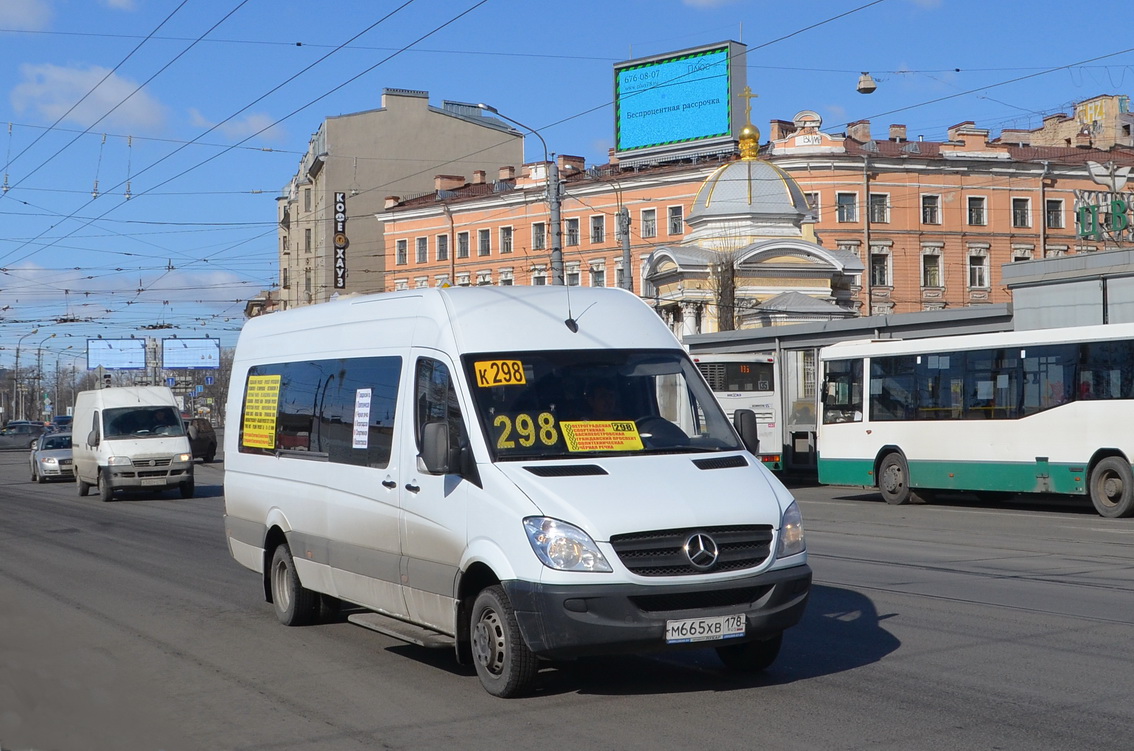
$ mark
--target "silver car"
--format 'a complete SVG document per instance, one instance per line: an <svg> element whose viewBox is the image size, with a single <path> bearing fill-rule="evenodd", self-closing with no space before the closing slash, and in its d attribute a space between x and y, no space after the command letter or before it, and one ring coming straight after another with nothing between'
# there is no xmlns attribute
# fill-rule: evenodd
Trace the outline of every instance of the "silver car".
<svg viewBox="0 0 1134 751"><path fill-rule="evenodd" d="M72 456L72 437L70 433L49 433L39 437L31 453L30 459L31 467L31 479L40 483L45 483L49 478L74 480L74 468Z"/></svg>

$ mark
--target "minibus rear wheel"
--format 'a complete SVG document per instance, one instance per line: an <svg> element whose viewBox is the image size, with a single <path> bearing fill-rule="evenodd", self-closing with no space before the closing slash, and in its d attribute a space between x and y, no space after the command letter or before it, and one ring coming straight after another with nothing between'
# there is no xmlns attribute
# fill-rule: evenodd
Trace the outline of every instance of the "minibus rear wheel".
<svg viewBox="0 0 1134 751"><path fill-rule="evenodd" d="M476 597L471 614L470 639L474 665L483 687L492 695L503 698L517 697L530 693L539 669L538 659L528 648L522 638L514 612L506 593L500 585L493 585L482 590Z"/></svg>
<svg viewBox="0 0 1134 751"><path fill-rule="evenodd" d="M270 584L273 604L277 617L282 624L288 626L304 626L314 622L319 611L319 598L317 593L307 589L301 585L289 547L284 543L275 548L270 569Z"/></svg>

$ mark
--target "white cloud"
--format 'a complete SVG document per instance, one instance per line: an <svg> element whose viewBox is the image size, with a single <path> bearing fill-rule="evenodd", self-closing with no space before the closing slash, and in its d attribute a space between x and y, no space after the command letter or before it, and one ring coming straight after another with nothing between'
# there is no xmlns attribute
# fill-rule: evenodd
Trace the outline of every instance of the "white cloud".
<svg viewBox="0 0 1134 751"><path fill-rule="evenodd" d="M114 74L102 81L109 69L97 66L86 68L66 67L49 64L24 64L19 67L22 80L11 92L11 102L18 113L32 112L49 121L55 121L94 87L93 92L67 115L64 120L87 128L121 102L117 109L99 124L107 126L128 128L132 132L151 132L160 128L166 119L166 107L143 91L134 92L138 84Z"/></svg>
<svg viewBox="0 0 1134 751"><path fill-rule="evenodd" d="M54 15L50 2L46 0L0 0L0 28L28 31L42 30L46 28Z"/></svg>
<svg viewBox="0 0 1134 751"><path fill-rule="evenodd" d="M240 119L228 121L218 126L216 130L236 142L258 134L258 138L271 141L281 142L286 139L286 134L283 128L277 125L273 125L274 118L264 113L251 113ZM207 118L198 110L190 107L189 113L190 121L193 126L203 128L211 128L216 124Z"/></svg>

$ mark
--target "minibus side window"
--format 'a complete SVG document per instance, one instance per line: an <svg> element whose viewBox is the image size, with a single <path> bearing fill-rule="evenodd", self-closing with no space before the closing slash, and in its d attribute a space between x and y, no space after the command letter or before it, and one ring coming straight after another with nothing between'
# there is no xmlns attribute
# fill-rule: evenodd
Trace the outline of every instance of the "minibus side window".
<svg viewBox="0 0 1134 751"><path fill-rule="evenodd" d="M449 447L464 446L467 441L461 410L449 369L443 362L428 358L420 358L417 362L415 376L415 421L415 440L419 453L422 449L422 441L425 424L429 422L447 422L449 429Z"/></svg>

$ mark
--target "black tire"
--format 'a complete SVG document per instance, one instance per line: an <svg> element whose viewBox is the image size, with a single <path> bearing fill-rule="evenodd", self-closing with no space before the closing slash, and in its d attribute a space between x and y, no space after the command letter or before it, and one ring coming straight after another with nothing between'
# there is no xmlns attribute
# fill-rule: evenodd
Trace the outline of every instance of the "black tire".
<svg viewBox="0 0 1134 751"><path fill-rule="evenodd" d="M269 580L274 608L279 621L285 626L305 626L315 622L319 613L320 601L318 593L304 588L300 582L289 547L285 544L280 544L275 550L269 572Z"/></svg>
<svg viewBox="0 0 1134 751"><path fill-rule="evenodd" d="M732 670L747 672L760 672L769 667L777 658L782 646L782 632L769 639L746 642L741 644L718 647L716 649L719 658L726 667Z"/></svg>
<svg viewBox="0 0 1134 751"><path fill-rule="evenodd" d="M194 498L195 492L195 482L192 478L187 481L179 484L179 490L181 498L186 499Z"/></svg>
<svg viewBox="0 0 1134 751"><path fill-rule="evenodd" d="M502 698L511 698L525 695L531 691L539 668L538 659L528 648L522 637L513 609L502 587L495 585L486 588L477 595L472 609L469 634L474 665L482 685L489 694Z"/></svg>
<svg viewBox="0 0 1134 751"><path fill-rule="evenodd" d="M111 502L113 499L114 490L112 485L106 477L106 471L100 471L98 475L98 488L100 499L104 502Z"/></svg>
<svg viewBox="0 0 1134 751"><path fill-rule="evenodd" d="M880 492L884 500L890 505L901 505L911 502L911 493L908 484L909 475L907 462L900 453L894 452L886 455L880 464L877 481Z"/></svg>
<svg viewBox="0 0 1134 751"><path fill-rule="evenodd" d="M80 479L76 473L76 483L78 495L81 497L87 496L91 488L90 484Z"/></svg>
<svg viewBox="0 0 1134 751"><path fill-rule="evenodd" d="M204 454L202 458L202 463L211 463L214 461L217 448L215 444L212 444L207 450Z"/></svg>
<svg viewBox="0 0 1134 751"><path fill-rule="evenodd" d="M1129 463L1124 458L1111 456L1103 459L1092 469L1089 479L1089 492L1091 500L1096 510L1101 516L1109 518L1122 518L1134 515L1134 474Z"/></svg>
<svg viewBox="0 0 1134 751"><path fill-rule="evenodd" d="M38 473L38 467L33 467L32 474L32 479L40 484L45 484L47 481L47 477Z"/></svg>

